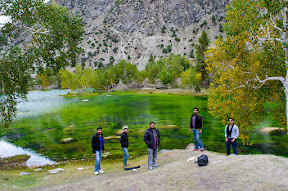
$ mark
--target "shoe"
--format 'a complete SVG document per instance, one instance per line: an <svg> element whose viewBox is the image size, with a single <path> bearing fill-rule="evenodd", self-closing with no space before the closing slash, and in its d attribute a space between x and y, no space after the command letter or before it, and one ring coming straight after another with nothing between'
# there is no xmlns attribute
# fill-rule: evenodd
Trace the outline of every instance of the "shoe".
<svg viewBox="0 0 288 191"><path fill-rule="evenodd" d="M148 170L153 170L153 168L151 167L147 167L150 169Z"/></svg>
<svg viewBox="0 0 288 191"><path fill-rule="evenodd" d="M124 165L123 168L125 169L127 166L128 165Z"/></svg>
<svg viewBox="0 0 288 191"><path fill-rule="evenodd" d="M198 149L194 149L193 151L198 151Z"/></svg>
<svg viewBox="0 0 288 191"><path fill-rule="evenodd" d="M160 167L160 165L156 164L152 165L155 167Z"/></svg>
<svg viewBox="0 0 288 191"><path fill-rule="evenodd" d="M95 175L98 175L99 173L100 172L95 172Z"/></svg>
<svg viewBox="0 0 288 191"><path fill-rule="evenodd" d="M104 173L104 171L100 170L99 169L99 173Z"/></svg>

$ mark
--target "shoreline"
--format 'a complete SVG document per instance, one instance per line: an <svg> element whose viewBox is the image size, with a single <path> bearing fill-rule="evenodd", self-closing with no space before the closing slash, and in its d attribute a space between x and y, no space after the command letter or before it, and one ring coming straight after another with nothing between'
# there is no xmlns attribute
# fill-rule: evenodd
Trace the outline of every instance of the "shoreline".
<svg viewBox="0 0 288 191"><path fill-rule="evenodd" d="M91 190L143 190L180 190L216 190L225 190L232 186L236 189L241 190L247 190L246 187L251 186L249 190L254 189L266 189L280 190L288 185L288 181L280 180L278 177L286 178L287 172L284 167L288 165L288 159L273 155L250 155L226 156L220 153L207 151L201 152L193 152L190 146L185 149L176 149L163 152L158 154L157 163L161 166L150 171L147 167L147 155L142 156L134 159L128 159L129 166L142 166L136 171L123 171L122 166L122 159L115 161L108 161L104 160L100 163L105 173L97 176L93 174L94 160L71 162L65 164L54 166L44 167L39 172L32 169L24 169L1 171L0 176L6 185L0 184L0 189L11 190ZM206 154L209 158L208 166L200 167L193 161L202 154ZM54 174L48 173L48 169L62 168L64 171ZM19 176L20 171L30 173L30 176ZM232 180L224 184L223 180ZM277 171L272 169L278 169Z"/></svg>

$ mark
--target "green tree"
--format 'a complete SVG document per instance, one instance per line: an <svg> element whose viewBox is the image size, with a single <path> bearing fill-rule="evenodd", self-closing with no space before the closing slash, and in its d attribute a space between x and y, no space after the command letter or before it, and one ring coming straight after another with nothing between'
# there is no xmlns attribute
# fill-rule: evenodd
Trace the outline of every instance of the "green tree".
<svg viewBox="0 0 288 191"><path fill-rule="evenodd" d="M136 65L134 65L130 63L125 61L126 60L121 60L116 66L117 68L121 68L122 69L121 73L119 77L124 85L125 85L125 88L127 88L127 84L131 83L132 82L137 79L137 70L138 72Z"/></svg>
<svg viewBox="0 0 288 191"><path fill-rule="evenodd" d="M207 65L205 62L205 56L204 52L206 52L208 48L210 41L208 38L207 33L203 29L201 36L198 40L199 45L196 45L196 70L201 73L201 86L203 89L204 83L204 81L207 77L207 73L206 69Z"/></svg>
<svg viewBox="0 0 288 191"><path fill-rule="evenodd" d="M144 82L143 81L147 78L147 72L144 70L140 71L138 71L137 74L137 80L136 78L138 86L139 88L140 86L140 84Z"/></svg>
<svg viewBox="0 0 288 191"><path fill-rule="evenodd" d="M157 78L159 73L160 73L161 69L161 65L158 64L153 61L154 62L148 62L145 67L146 73L147 71L147 76L150 83L155 83L155 79Z"/></svg>
<svg viewBox="0 0 288 191"><path fill-rule="evenodd" d="M226 34L226 38L217 40L216 46L207 52L208 64L208 68L211 73L212 77L211 91L208 103L209 109L212 114L221 118L223 123L231 116L235 118L239 125L242 139L245 144L251 144L248 133L253 131L256 126L270 110L274 117L279 123L279 126L283 126L287 127L288 84L287 35L287 5L286 1L246 0L236 0L231 3L227 10L226 16L227 22L224 27ZM267 110L264 108L267 103L272 106Z"/></svg>
<svg viewBox="0 0 288 191"><path fill-rule="evenodd" d="M201 79L201 73L197 73L195 68L192 67L187 70L183 71L180 76L181 78L181 83L180 85L185 88L194 89L196 91L200 89L199 87L199 83Z"/></svg>
<svg viewBox="0 0 288 191"><path fill-rule="evenodd" d="M25 98L29 88L31 74L35 72L45 72L48 74L56 74L62 68L70 64L75 65L77 57L82 50L78 46L84 31L82 20L68 11L69 10L56 4L48 5L44 4L41 0L30 1L30 0L8 0L0 2L1 12L6 16L10 16L11 22L6 23L0 30L0 82L1 80L0 94L3 94L0 99L1 121L2 125L8 127L16 113L16 98ZM19 42L22 46L16 46Z"/></svg>

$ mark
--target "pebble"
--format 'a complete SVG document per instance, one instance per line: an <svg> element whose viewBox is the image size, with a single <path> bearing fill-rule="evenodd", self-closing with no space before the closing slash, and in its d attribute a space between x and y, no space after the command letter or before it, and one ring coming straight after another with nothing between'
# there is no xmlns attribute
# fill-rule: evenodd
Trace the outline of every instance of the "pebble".
<svg viewBox="0 0 288 191"><path fill-rule="evenodd" d="M19 176L30 175L30 173L22 172L19 174Z"/></svg>
<svg viewBox="0 0 288 191"><path fill-rule="evenodd" d="M57 169L49 170L47 171L50 173L57 173L65 170L61 168L55 168Z"/></svg>

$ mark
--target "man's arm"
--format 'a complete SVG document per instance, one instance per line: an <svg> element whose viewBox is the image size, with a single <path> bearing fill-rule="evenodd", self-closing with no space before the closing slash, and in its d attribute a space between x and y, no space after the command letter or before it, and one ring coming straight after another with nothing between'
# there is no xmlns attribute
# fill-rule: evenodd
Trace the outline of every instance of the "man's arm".
<svg viewBox="0 0 288 191"><path fill-rule="evenodd" d="M144 136L144 141L148 146L148 133L146 129Z"/></svg>
<svg viewBox="0 0 288 191"><path fill-rule="evenodd" d="M95 136L93 136L92 139L92 151L94 154L95 156L96 154L95 149L96 151L95 142Z"/></svg>
<svg viewBox="0 0 288 191"><path fill-rule="evenodd" d="M203 123L203 119L202 115L199 114L200 127L199 132L200 133L202 133Z"/></svg>
<svg viewBox="0 0 288 191"><path fill-rule="evenodd" d="M158 132L157 137L158 135L158 145L160 145L160 135L159 130L157 130Z"/></svg>
<svg viewBox="0 0 288 191"><path fill-rule="evenodd" d="M225 141L228 142L227 131L228 124L227 126L226 124L224 132L225 134Z"/></svg>

